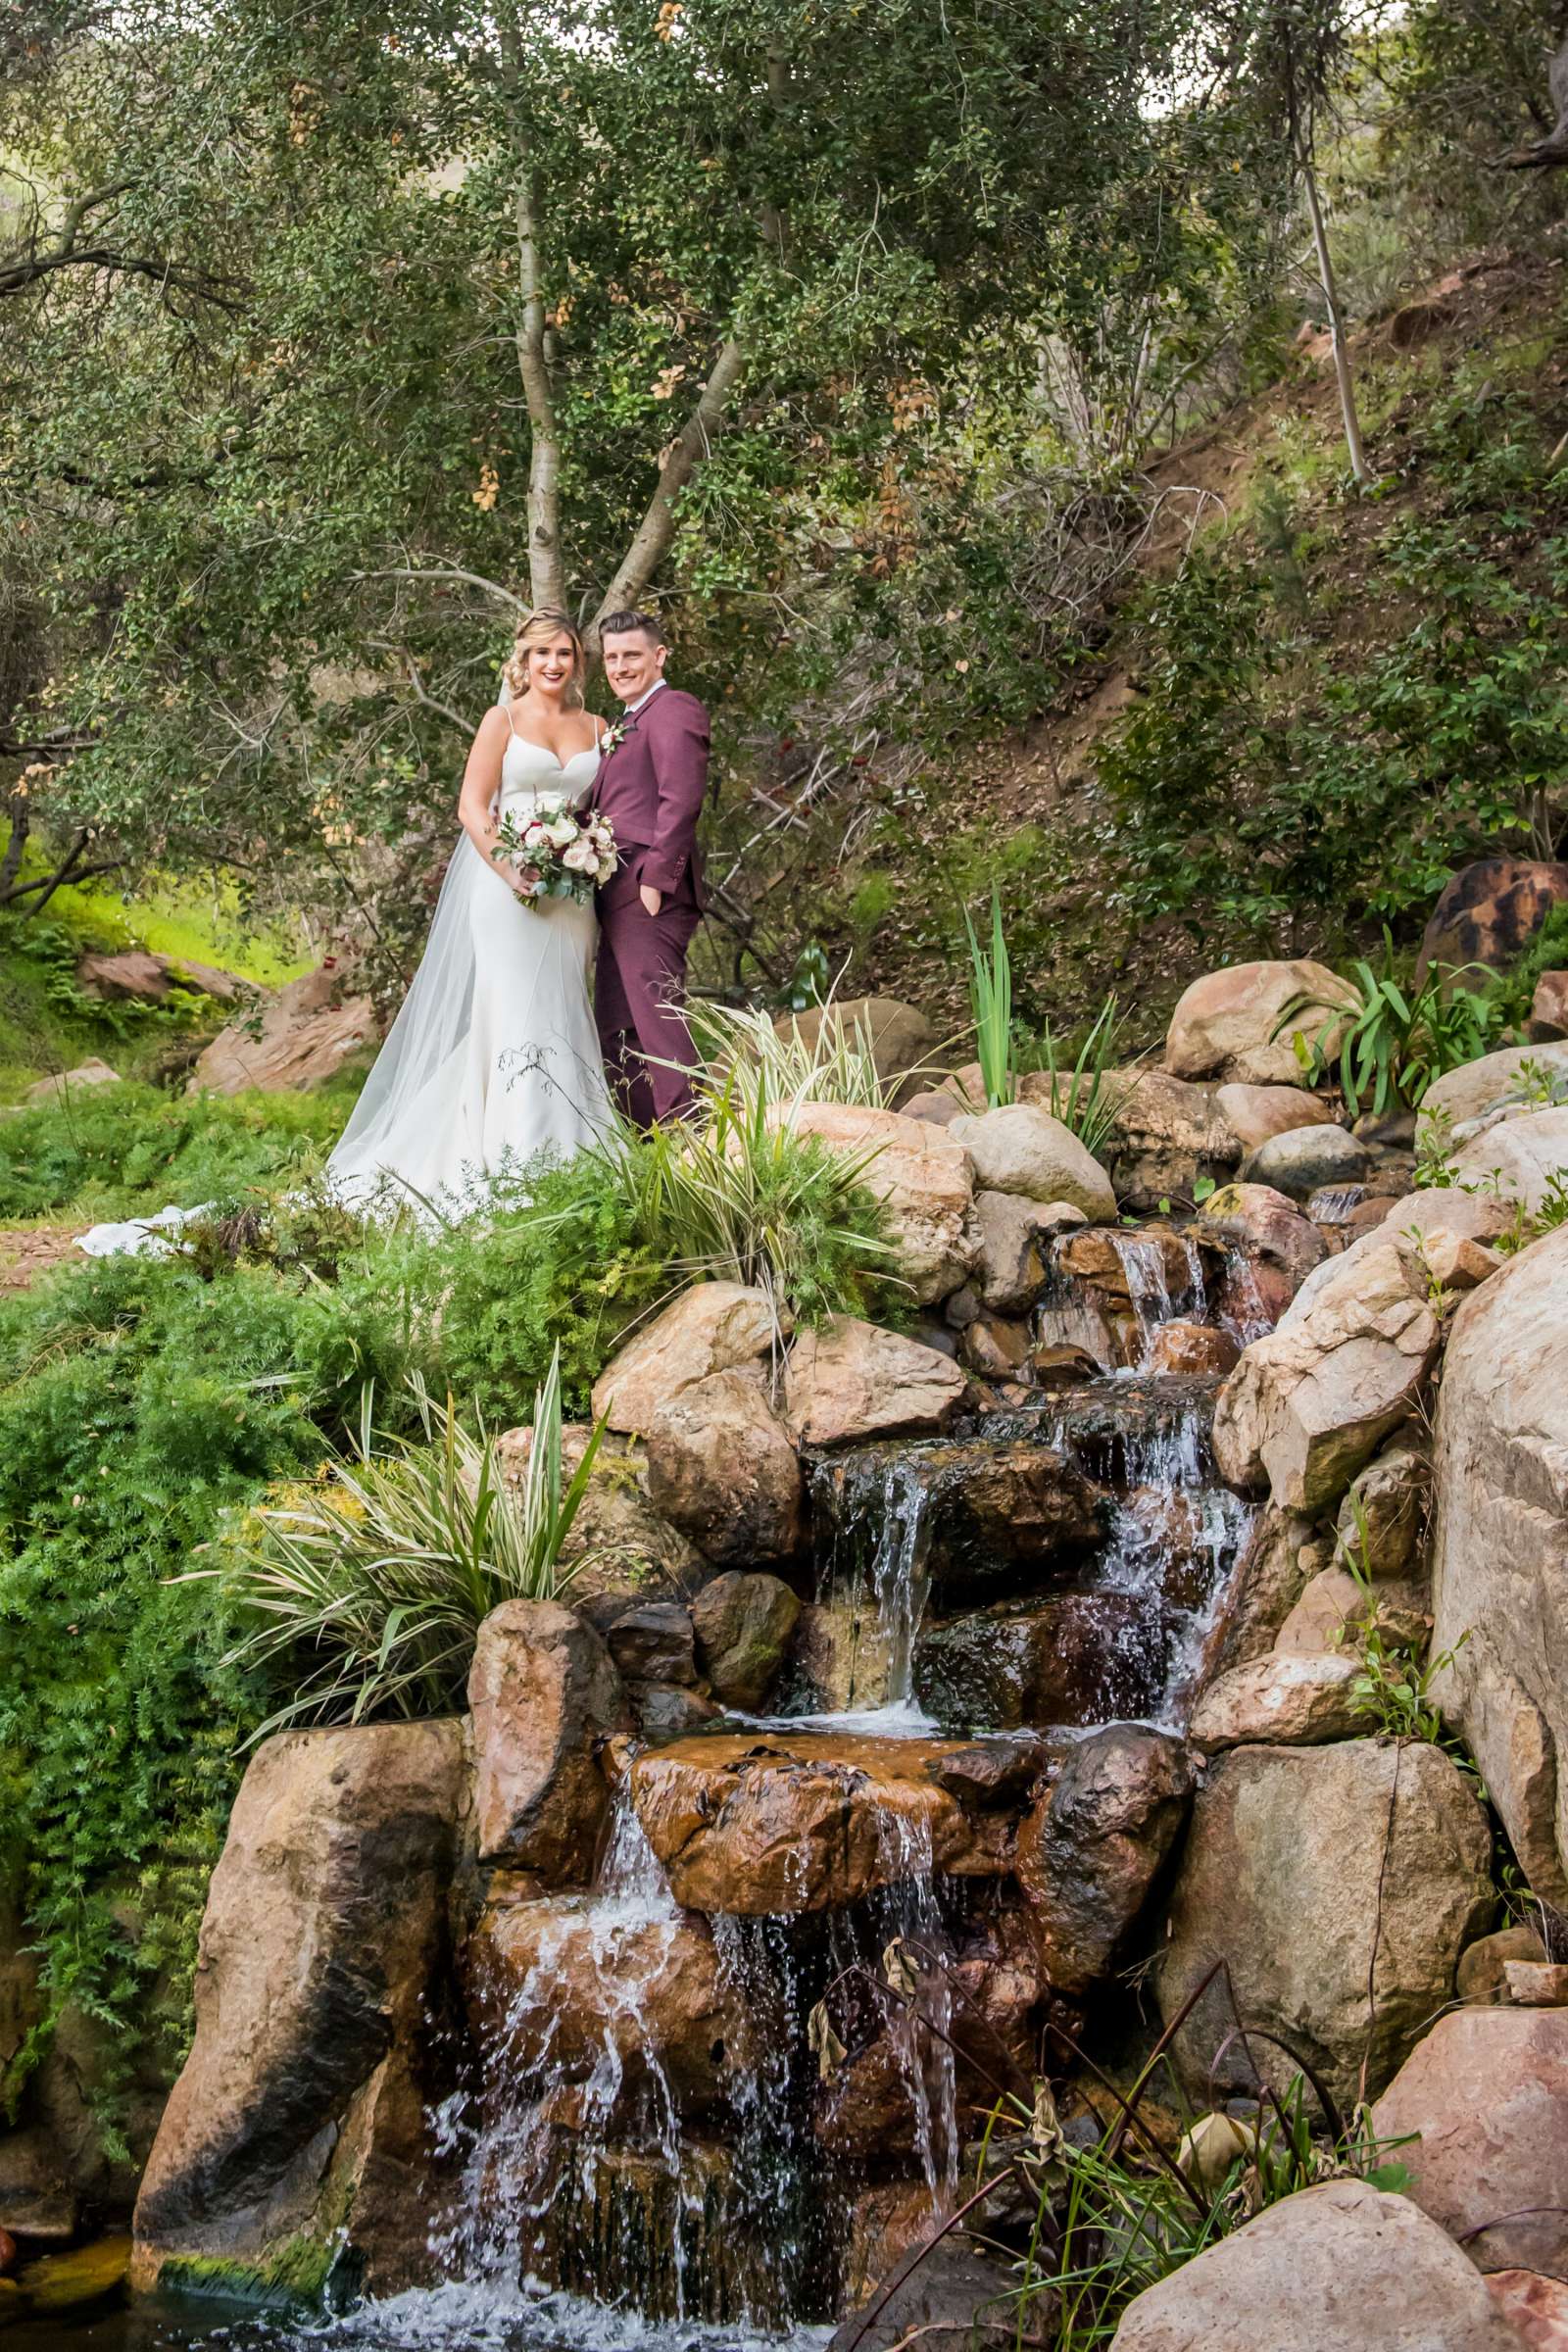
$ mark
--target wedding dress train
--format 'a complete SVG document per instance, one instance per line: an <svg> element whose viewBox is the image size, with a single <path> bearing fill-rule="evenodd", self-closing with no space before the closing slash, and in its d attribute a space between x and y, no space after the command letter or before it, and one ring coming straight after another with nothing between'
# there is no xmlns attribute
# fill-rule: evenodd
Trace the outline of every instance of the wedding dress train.
<svg viewBox="0 0 1568 2352"><path fill-rule="evenodd" d="M598 927L593 905L550 898L525 906L465 835L448 868L420 966L325 1170L337 1196L355 1206L381 1201L460 1215L489 1182L514 1172L544 1152L564 1160L610 1132L612 1110L592 1006L592 977ZM579 800L592 786L601 755L596 746L562 761L513 731L504 759L498 808L521 821L547 790ZM77 1245L93 1256L166 1248L181 1223L199 1211L172 1208L150 1217L94 1226Z"/></svg>

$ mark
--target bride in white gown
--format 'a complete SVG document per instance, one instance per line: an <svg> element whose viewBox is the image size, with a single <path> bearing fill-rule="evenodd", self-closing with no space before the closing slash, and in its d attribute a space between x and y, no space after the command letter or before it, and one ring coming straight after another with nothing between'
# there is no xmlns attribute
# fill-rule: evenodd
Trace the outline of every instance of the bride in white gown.
<svg viewBox="0 0 1568 2352"><path fill-rule="evenodd" d="M607 1133L612 1117L590 996L598 927L593 906L561 899L521 900L512 865L491 857L502 813L523 819L543 790L586 801L599 767L601 724L581 707L586 655L576 628L564 613L538 610L522 621L499 705L481 721L468 756L458 811L466 835L449 867L421 965L326 1169L333 1188L351 1199L382 1186L448 1207L546 1150L563 1159Z"/></svg>
<svg viewBox="0 0 1568 2352"><path fill-rule="evenodd" d="M546 789L586 801L598 771L602 726L581 704L587 657L575 625L562 612L536 610L520 623L499 703L480 722L468 754L458 809L464 833L446 874L420 966L326 1169L327 1183L352 1205L427 1206L449 1216L474 1204L484 1186L546 1151L563 1159L609 1133L613 1122L590 994L599 924L592 904L550 898L523 904L511 863L491 857L503 811L521 820ZM94 1227L78 1242L93 1256L166 1248L194 1210L171 1208L149 1218Z"/></svg>

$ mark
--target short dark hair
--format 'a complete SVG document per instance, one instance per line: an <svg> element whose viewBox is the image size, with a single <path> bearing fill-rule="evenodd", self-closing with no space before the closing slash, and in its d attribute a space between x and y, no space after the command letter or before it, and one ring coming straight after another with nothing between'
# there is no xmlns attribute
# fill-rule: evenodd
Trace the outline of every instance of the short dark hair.
<svg viewBox="0 0 1568 2352"><path fill-rule="evenodd" d="M667 646L668 641L658 618L643 610L627 609L606 615L600 624L601 639L611 636L639 632L644 633L655 646Z"/></svg>

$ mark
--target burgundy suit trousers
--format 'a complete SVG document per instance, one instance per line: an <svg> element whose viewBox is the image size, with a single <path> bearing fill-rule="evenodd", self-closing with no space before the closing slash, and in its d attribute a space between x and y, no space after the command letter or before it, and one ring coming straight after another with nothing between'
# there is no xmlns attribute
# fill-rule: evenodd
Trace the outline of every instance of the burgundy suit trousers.
<svg viewBox="0 0 1568 2352"><path fill-rule="evenodd" d="M690 883L664 898L658 916L650 916L641 903L636 854L597 896L600 932L595 997L596 1019L611 1089L623 1111L642 1129L687 1111L693 1100L690 1072L696 1060L684 1013L686 956L701 915Z"/></svg>

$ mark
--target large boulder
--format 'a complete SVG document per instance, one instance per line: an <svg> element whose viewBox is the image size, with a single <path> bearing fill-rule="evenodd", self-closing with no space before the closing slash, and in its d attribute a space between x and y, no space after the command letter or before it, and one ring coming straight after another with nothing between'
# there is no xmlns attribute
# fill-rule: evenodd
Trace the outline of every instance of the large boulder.
<svg viewBox="0 0 1568 2352"><path fill-rule="evenodd" d="M1036 1799L1019 1828L1016 1872L1031 1908L1040 1957L1052 1990L1071 1997L1085 1993L1109 1973L1183 1825L1195 1776L1185 1748L1174 1736L1133 1724L1114 1724L1074 1744L1056 1777Z"/></svg>
<svg viewBox="0 0 1568 2352"><path fill-rule="evenodd" d="M880 1887L938 1872L996 1877L1010 1861L1009 1824L1004 1816L971 1809L937 1777L944 1758L965 1754L962 1742L813 1734L805 1726L800 1738L714 1735L678 1742L639 1755L631 1766L631 1792L637 1815L679 1903L693 1910L777 1917L843 1906Z"/></svg>
<svg viewBox="0 0 1568 2352"><path fill-rule="evenodd" d="M1250 1491L1266 1484L1275 1502L1315 1513L1336 1505L1349 1482L1391 1432L1412 1412L1438 1352L1442 1334L1418 1252L1378 1231L1309 1276L1274 1332L1249 1346L1221 1394L1214 1419L1213 1446L1223 1476Z"/></svg>
<svg viewBox="0 0 1568 2352"><path fill-rule="evenodd" d="M1433 1557L1434 1655L1453 1657L1438 1685L1439 1702L1472 1750L1526 1876L1539 1895L1568 1909L1568 1227L1560 1227L1529 1247L1462 1303L1453 1320L1438 1409Z"/></svg>
<svg viewBox="0 0 1568 2352"><path fill-rule="evenodd" d="M1291 1041L1298 1034L1314 1041L1338 1004L1354 1005L1356 992L1325 966L1310 959L1247 962L1210 973L1192 983L1177 1004L1167 1034L1164 1065L1172 1074L1189 1079L1215 1077L1256 1086L1292 1086L1301 1074ZM1304 995L1315 1001L1281 1025L1288 1004Z"/></svg>
<svg viewBox="0 0 1568 2352"><path fill-rule="evenodd" d="M885 1087L905 1095L922 1082L916 1074L929 1070L938 1040L927 1018L917 1008L891 997L873 996L836 1001L827 1006L815 1006L779 1015L774 1025L781 1039L797 1038L807 1051L814 1054L825 1028L831 1046L841 1040L854 1051L868 1047L876 1075Z"/></svg>
<svg viewBox="0 0 1568 2352"><path fill-rule="evenodd" d="M764 1291L729 1281L713 1281L692 1284L617 1351L591 1392L594 1416L618 1433L647 1432L661 1407L684 1388L718 1371L749 1368L759 1370L782 1336L772 1301Z"/></svg>
<svg viewBox="0 0 1568 2352"><path fill-rule="evenodd" d="M1215 1101L1214 1089L1193 1084L1162 1070L1145 1065L1107 1072L1103 1083L1115 1105L1103 1148L1118 1200L1133 1211L1152 1211L1164 1198L1191 1197L1202 1178L1217 1183L1236 1167L1240 1154L1239 1141Z"/></svg>
<svg viewBox="0 0 1568 2352"><path fill-rule="evenodd" d="M795 1591L772 1575L732 1572L713 1579L698 1595L691 1609L699 1653L713 1695L726 1706L753 1709L760 1705L777 1680L803 1608Z"/></svg>
<svg viewBox="0 0 1568 2352"><path fill-rule="evenodd" d="M165 2113L136 2205L133 2280L142 2287L187 2276L206 2284L317 2292L345 2247L359 2261L368 2286L397 2287L416 2277L425 2263L433 2146L424 2107L447 1957L447 1908L464 1771L462 1729L454 1721L282 1734L262 1745L245 1775L207 1899L196 1973L194 2044Z"/></svg>
<svg viewBox="0 0 1568 2352"><path fill-rule="evenodd" d="M956 1119L944 1133L959 1142L971 1156L978 1187L1047 1202L1063 1202L1079 1208L1091 1221L1114 1221L1116 1200L1109 1177L1069 1127L1044 1109L1026 1102L1018 1102Z"/></svg>
<svg viewBox="0 0 1568 2352"><path fill-rule="evenodd" d="M1293 1644L1232 1668L1206 1686L1193 1712L1189 1731L1196 1745L1211 1753L1247 1744L1308 1745L1351 1737L1366 1726L1357 1717L1352 1695L1361 1661L1342 1651L1298 1649Z"/></svg>
<svg viewBox="0 0 1568 2352"><path fill-rule="evenodd" d="M1044 1202L996 1191L980 1190L974 1198L974 1223L979 1247L973 1282L985 1306L1002 1314L1020 1314L1037 1301L1046 1278L1049 1244L1058 1235L1085 1223L1082 1210L1066 1202Z"/></svg>
<svg viewBox="0 0 1568 2352"><path fill-rule="evenodd" d="M1286 2198L1144 2291L1130 2304L1113 2338L1111 2352L1520 2352L1520 2341L1463 2252L1409 2200L1355 2180L1337 2180Z"/></svg>
<svg viewBox="0 0 1568 2352"><path fill-rule="evenodd" d="M1155 1988L1162 2019L1172 2023L1217 1960L1228 1962L1231 1990L1217 1978L1187 2017L1176 2038L1177 2063L1196 2093L1207 2096L1211 2066L1239 2023L1265 2029L1309 2061L1347 2107L1359 2095L1380 2092L1433 2016L1453 1998L1456 1963L1466 1944L1489 1924L1494 1901L1487 1818L1470 1785L1444 1751L1427 1742L1356 1739L1319 1747L1236 1747L1215 1759L1197 1797L1157 1962ZM1217 2074L1220 2090L1247 2091L1256 2083L1247 2052L1232 2038ZM1267 2043L1253 2042L1252 2056L1277 2084L1290 2076L1291 2064Z"/></svg>
<svg viewBox="0 0 1568 2352"><path fill-rule="evenodd" d="M1468 1192L1455 1186L1439 1186L1408 1194L1394 1201L1387 1210L1383 1222L1391 1232L1420 1237L1424 1241L1442 1234L1491 1245L1514 1223L1513 1211L1496 1197L1487 1193Z"/></svg>
<svg viewBox="0 0 1568 2352"><path fill-rule="evenodd" d="M1532 1216L1538 1214L1549 1200L1560 1199L1568 1178L1568 1104L1510 1119L1469 1139L1454 1152L1450 1163L1456 1185L1484 1187L1503 1202L1521 1207Z"/></svg>
<svg viewBox="0 0 1568 2352"><path fill-rule="evenodd" d="M859 1182L882 1202L888 1216L901 1278L908 1283L916 1303L940 1300L959 1285L976 1260L977 1242L970 1226L975 1175L957 1121L946 1128L894 1111L858 1105L809 1102L788 1107L788 1125L801 1137L814 1137L828 1150L862 1164Z"/></svg>
<svg viewBox="0 0 1568 2352"><path fill-rule="evenodd" d="M591 1874L610 1799L598 1752L603 1741L628 1725L619 1678L600 1636L576 1613L554 1602L516 1598L493 1610L480 1627L468 1683L475 1760L474 1805L479 1858L539 1874L550 1884L584 1884Z"/></svg>
<svg viewBox="0 0 1568 2352"><path fill-rule="evenodd" d="M369 998L341 995L341 974L325 965L279 990L266 1004L259 1021L244 1017L225 1026L196 1060L187 1092L231 1095L249 1091L305 1091L326 1082L350 1058L374 1044L377 1029Z"/></svg>
<svg viewBox="0 0 1568 2352"><path fill-rule="evenodd" d="M1446 1072L1429 1086L1420 1104L1420 1122L1425 1129L1433 1112L1441 1112L1452 1129L1461 1127L1503 1104L1522 1102L1530 1099L1530 1072L1544 1072L1548 1084L1558 1084L1568 1091L1568 1044L1545 1043L1499 1049Z"/></svg>
<svg viewBox="0 0 1568 2352"><path fill-rule="evenodd" d="M1418 987L1435 965L1453 975L1455 984L1475 991L1485 987L1485 973L1461 968L1475 964L1499 969L1513 962L1535 937L1554 906L1568 901L1568 863L1499 857L1474 860L1452 876L1441 894L1423 934L1415 973Z"/></svg>
<svg viewBox="0 0 1568 2352"><path fill-rule="evenodd" d="M1397 2154L1411 2176L1409 2193L1486 2271L1522 2267L1568 2275L1568 2010L1476 2006L1442 2016L1406 2061L1373 2111L1373 2130L1382 2138L1416 2140Z"/></svg>
<svg viewBox="0 0 1568 2352"><path fill-rule="evenodd" d="M66 1102L74 1092L121 1083L120 1074L103 1060L94 1057L69 1071L60 1073L38 1080L26 1089L22 1099L24 1105L34 1106Z"/></svg>
<svg viewBox="0 0 1568 2352"><path fill-rule="evenodd" d="M799 1444L816 1447L895 1432L944 1429L964 1397L965 1374L944 1354L917 1342L852 1317L842 1316L800 1336L790 1353L785 1384L786 1424Z"/></svg>
<svg viewBox="0 0 1568 2352"><path fill-rule="evenodd" d="M1249 1182L1220 1187L1203 1202L1200 1214L1202 1225L1287 1274L1292 1294L1330 1253L1322 1232L1284 1193L1268 1185Z"/></svg>
<svg viewBox="0 0 1568 2352"><path fill-rule="evenodd" d="M1369 1148L1339 1125L1316 1123L1273 1134L1247 1155L1242 1172L1246 1184L1266 1186L1302 1202L1323 1187L1337 1188L1361 1184L1371 1172L1375 1161Z"/></svg>
<svg viewBox="0 0 1568 2352"><path fill-rule="evenodd" d="M692 1542L656 1509L651 1498L647 1447L637 1439L604 1431L572 1527L562 1549L561 1567L569 1573L569 1596L572 1606L585 1607L615 1601L679 1598L694 1591L710 1571L708 1562ZM497 1448L503 1475L514 1485L523 1477L534 1440L531 1425L502 1434ZM564 1482L574 1477L593 1434L593 1424L566 1424L562 1431L562 1469Z"/></svg>
<svg viewBox="0 0 1568 2352"><path fill-rule="evenodd" d="M1308 1090L1296 1085L1253 1085L1233 1081L1217 1088L1214 1096L1215 1107L1232 1131L1244 1152L1250 1152L1275 1135L1312 1125L1334 1123L1331 1108Z"/></svg>
<svg viewBox="0 0 1568 2352"><path fill-rule="evenodd" d="M647 1441L650 1496L655 1508L716 1564L742 1565L790 1559L800 1546L803 1527L803 1482L795 1447L756 1378L734 1370L714 1373L678 1391L653 1417Z"/></svg>

